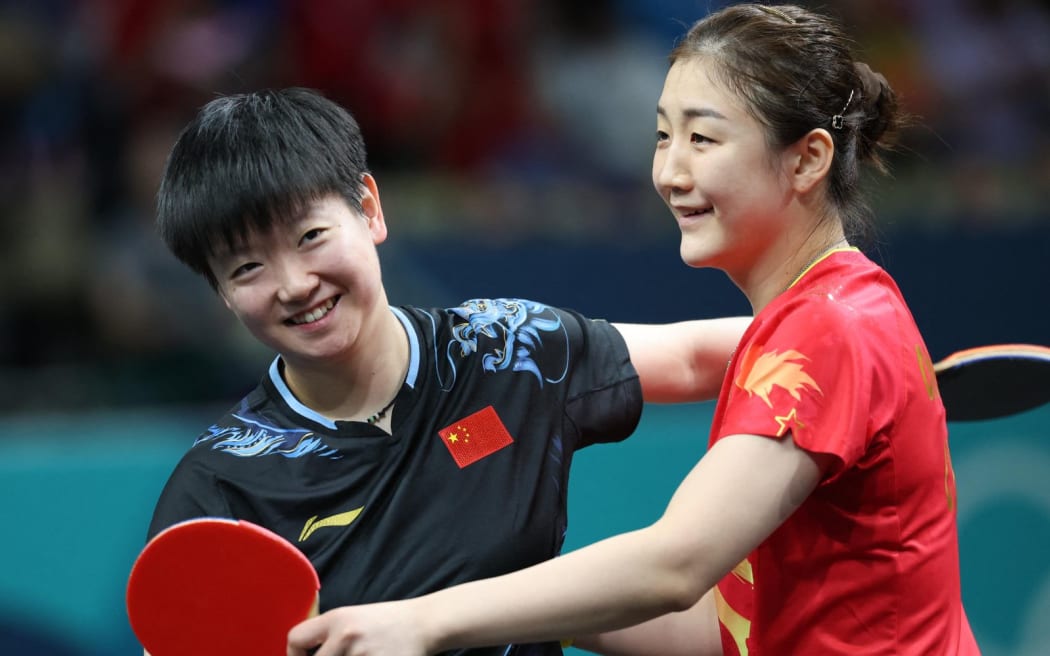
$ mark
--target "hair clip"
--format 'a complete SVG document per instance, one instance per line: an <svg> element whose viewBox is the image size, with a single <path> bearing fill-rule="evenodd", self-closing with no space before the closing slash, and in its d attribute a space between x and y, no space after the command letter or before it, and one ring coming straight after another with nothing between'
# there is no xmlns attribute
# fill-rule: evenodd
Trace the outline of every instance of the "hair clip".
<svg viewBox="0 0 1050 656"><path fill-rule="evenodd" d="M791 24L796 24L796 20L791 17L783 11L774 7L761 5L758 8L767 13L775 15L781 18Z"/></svg>
<svg viewBox="0 0 1050 656"><path fill-rule="evenodd" d="M844 126L844 115L852 100L854 95L854 90L851 89L849 97L847 100L840 113L832 116L831 123L832 128L836 130L841 130Z"/></svg>

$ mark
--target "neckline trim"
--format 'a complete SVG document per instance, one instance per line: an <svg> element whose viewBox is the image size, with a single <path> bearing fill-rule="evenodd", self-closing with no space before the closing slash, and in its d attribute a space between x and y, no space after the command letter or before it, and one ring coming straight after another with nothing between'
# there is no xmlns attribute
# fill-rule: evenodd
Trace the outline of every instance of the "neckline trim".
<svg viewBox="0 0 1050 656"><path fill-rule="evenodd" d="M833 254L841 252L859 252L859 248L852 246L844 246L828 250L815 260L808 265L802 270L785 290L791 289L812 269Z"/></svg>
<svg viewBox="0 0 1050 656"><path fill-rule="evenodd" d="M281 372L279 355L274 358L268 370L268 377L283 400L294 412L311 421L322 425L331 430L338 430L338 423L303 404L291 391L287 385ZM420 366L420 358L419 337L414 327L405 314L400 308L390 306L390 310L400 321L406 333L409 343L409 361L404 384L411 388L415 388ZM395 400L399 394L395 394Z"/></svg>

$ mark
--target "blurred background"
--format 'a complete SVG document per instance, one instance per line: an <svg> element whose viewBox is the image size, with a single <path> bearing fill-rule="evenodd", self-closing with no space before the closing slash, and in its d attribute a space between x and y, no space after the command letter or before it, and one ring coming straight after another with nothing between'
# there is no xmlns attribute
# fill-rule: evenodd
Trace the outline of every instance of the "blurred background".
<svg viewBox="0 0 1050 656"><path fill-rule="evenodd" d="M80 656L137 652L123 609L123 587L159 489L181 453L213 418L256 384L270 358L243 332L206 285L173 260L153 231L153 199L165 158L178 132L201 105L220 94L291 85L316 87L351 110L362 125L391 233L380 251L391 302L446 306L474 296L523 296L621 321L665 321L750 312L741 294L718 272L688 269L678 258L678 230L649 183L656 103L672 43L695 20L729 2L701 0L3 0L0 7L0 490L4 536L0 549L0 653ZM870 197L880 224L877 238L863 249L897 278L936 359L962 348L1004 342L1050 343L1050 3L1046 0L831 0L806 4L841 16L856 37L861 57L887 77L919 120L892 161L893 178L873 181ZM1050 654L1050 564L1050 409L1005 420L951 427L960 495L964 596L986 654ZM581 452L572 500L570 547L654 520L678 478L673 469L702 453L711 407L654 408L630 445ZM629 464L652 479L625 492L613 474Z"/></svg>

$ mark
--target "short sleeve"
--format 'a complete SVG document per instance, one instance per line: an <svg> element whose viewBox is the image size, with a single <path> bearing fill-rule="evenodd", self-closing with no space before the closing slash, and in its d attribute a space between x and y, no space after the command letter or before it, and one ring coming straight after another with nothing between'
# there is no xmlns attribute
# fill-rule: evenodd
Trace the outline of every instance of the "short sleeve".
<svg viewBox="0 0 1050 656"><path fill-rule="evenodd" d="M734 367L722 422L717 429L716 439L734 434L753 434L777 438L790 434L799 447L810 452L833 455L845 469L857 462L867 448L868 420L873 410L872 384L874 379L870 358L865 347L866 333L848 307L811 298L796 304L776 320L764 323L743 346Z"/></svg>
<svg viewBox="0 0 1050 656"><path fill-rule="evenodd" d="M197 459L193 457L195 451L191 450L174 470L164 487L155 508L147 535L147 540L171 525L187 520L202 517L234 517L216 482L214 475Z"/></svg>
<svg viewBox="0 0 1050 656"><path fill-rule="evenodd" d="M577 448L596 443L620 441L629 436L637 427L643 407L641 385L636 371L630 360L626 343L618 330L605 320L587 318L574 312L566 312L566 325L576 326L578 343L566 399L566 415L577 429L580 441Z"/></svg>

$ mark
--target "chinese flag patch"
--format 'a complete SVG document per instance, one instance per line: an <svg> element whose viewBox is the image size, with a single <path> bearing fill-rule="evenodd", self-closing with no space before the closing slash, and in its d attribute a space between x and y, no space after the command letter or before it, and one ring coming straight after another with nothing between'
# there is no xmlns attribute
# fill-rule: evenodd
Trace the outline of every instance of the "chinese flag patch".
<svg viewBox="0 0 1050 656"><path fill-rule="evenodd" d="M511 444L513 440L494 409L491 405L462 419L437 432L459 467L463 468Z"/></svg>

